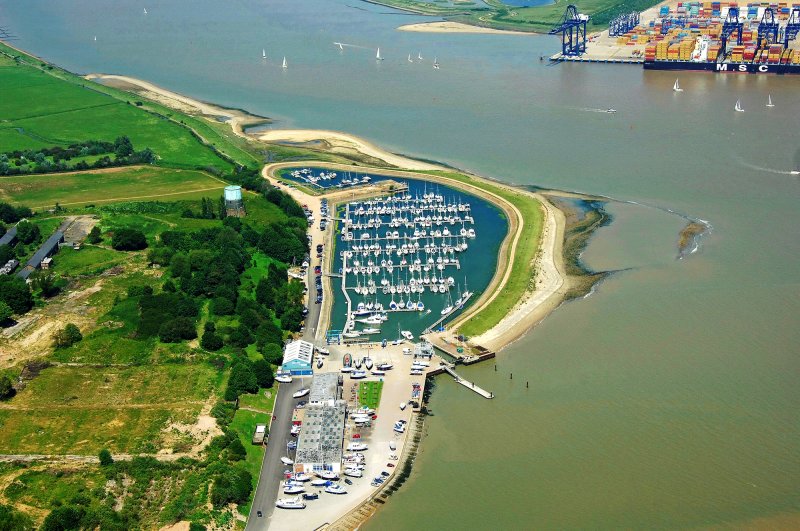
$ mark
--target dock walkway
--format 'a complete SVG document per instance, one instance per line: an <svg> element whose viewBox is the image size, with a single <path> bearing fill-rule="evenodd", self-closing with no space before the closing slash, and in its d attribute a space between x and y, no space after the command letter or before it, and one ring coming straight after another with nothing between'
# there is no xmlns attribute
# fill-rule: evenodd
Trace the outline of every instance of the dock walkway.
<svg viewBox="0 0 800 531"><path fill-rule="evenodd" d="M473 382L468 381L457 374L451 367L447 365L443 365L442 367L444 371L453 376L454 380L458 383L473 391L487 399L491 399L494 398L494 394L490 392L483 389L478 386Z"/></svg>

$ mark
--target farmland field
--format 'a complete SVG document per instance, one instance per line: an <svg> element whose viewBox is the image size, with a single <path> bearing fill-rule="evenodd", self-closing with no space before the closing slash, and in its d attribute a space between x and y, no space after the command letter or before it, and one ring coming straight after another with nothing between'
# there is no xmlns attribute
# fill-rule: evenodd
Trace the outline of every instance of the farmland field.
<svg viewBox="0 0 800 531"><path fill-rule="evenodd" d="M142 199L161 199L172 200L191 199L207 196L216 198L222 194L225 183L202 171L172 169L156 167L127 167L77 173L30 175L0 178L0 201L24 204L34 209L52 206L57 202L64 206Z"/></svg>

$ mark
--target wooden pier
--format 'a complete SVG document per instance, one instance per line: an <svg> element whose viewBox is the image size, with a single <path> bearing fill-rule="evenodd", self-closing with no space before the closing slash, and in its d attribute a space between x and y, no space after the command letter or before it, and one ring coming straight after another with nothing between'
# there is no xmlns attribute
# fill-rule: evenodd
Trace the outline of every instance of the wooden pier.
<svg viewBox="0 0 800 531"><path fill-rule="evenodd" d="M494 398L494 394L481 388L474 383L467 380L458 375L451 367L447 365L443 365L444 371L451 375L456 382L473 391L485 398L490 399Z"/></svg>

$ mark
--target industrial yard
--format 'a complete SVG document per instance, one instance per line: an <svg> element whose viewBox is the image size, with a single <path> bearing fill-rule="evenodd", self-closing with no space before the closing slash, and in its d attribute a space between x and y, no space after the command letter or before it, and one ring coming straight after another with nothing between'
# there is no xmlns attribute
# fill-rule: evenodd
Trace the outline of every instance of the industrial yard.
<svg viewBox="0 0 800 531"><path fill-rule="evenodd" d="M612 20L607 30L591 35L585 35L585 21L577 19L585 15L573 14L574 22L570 23L569 16L560 29L564 37L562 52L551 57L552 60L635 63L642 64L647 69L670 70L704 70L720 72L779 73L800 73L800 43L796 40L800 27L800 4L779 3L669 2L639 13L631 13Z"/></svg>

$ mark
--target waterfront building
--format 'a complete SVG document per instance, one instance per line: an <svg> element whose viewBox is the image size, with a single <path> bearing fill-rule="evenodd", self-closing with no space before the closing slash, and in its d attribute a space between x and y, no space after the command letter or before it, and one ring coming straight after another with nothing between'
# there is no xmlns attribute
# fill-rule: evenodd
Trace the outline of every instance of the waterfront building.
<svg viewBox="0 0 800 531"><path fill-rule="evenodd" d="M295 462L295 472L313 473L324 470L341 473L343 437L344 438L346 404L340 402L335 405L315 405L309 404L305 409L305 416L302 429L300 433Z"/></svg>
<svg viewBox="0 0 800 531"><path fill-rule="evenodd" d="M285 346L281 371L285 373L289 373L293 376L310 376L313 374L312 363L314 347L312 343L301 340L297 340L289 343Z"/></svg>

